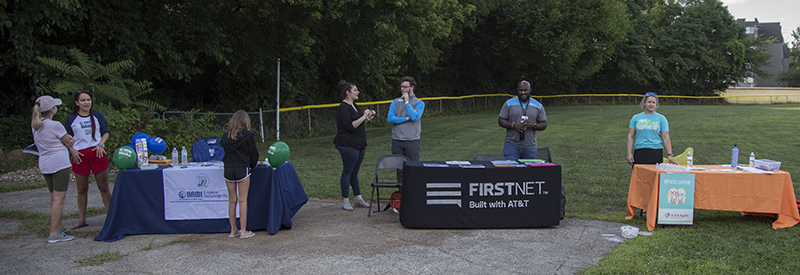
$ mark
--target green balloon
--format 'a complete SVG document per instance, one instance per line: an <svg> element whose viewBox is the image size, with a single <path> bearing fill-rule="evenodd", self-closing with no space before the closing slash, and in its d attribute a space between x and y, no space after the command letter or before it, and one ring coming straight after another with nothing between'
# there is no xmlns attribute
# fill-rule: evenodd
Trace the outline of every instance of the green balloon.
<svg viewBox="0 0 800 275"><path fill-rule="evenodd" d="M132 167L136 161L136 154L134 150L126 146L122 146L117 149L114 153L113 157L113 161L115 165L118 169L123 170Z"/></svg>
<svg viewBox="0 0 800 275"><path fill-rule="evenodd" d="M285 143L280 141L272 144L269 148L267 153L268 155L268 161L271 166L276 167L282 164L287 161L290 153L289 146Z"/></svg>

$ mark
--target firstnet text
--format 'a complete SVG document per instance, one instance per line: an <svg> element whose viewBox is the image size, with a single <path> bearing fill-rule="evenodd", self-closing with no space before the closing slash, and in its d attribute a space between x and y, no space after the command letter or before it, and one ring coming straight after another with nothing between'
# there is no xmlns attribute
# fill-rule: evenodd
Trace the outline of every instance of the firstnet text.
<svg viewBox="0 0 800 275"><path fill-rule="evenodd" d="M524 195L533 195L542 194L542 186L545 181L538 181L534 182L508 182L486 183L469 183L469 196L500 196L509 195L513 196Z"/></svg>

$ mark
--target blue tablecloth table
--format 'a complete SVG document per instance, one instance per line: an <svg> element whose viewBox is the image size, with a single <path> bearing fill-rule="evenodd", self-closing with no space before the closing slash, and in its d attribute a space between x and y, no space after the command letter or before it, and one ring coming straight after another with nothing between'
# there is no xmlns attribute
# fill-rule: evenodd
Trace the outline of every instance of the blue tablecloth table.
<svg viewBox="0 0 800 275"><path fill-rule="evenodd" d="M123 239L125 235L146 234L222 233L231 231L228 219L180 220L165 220L164 207L164 194L162 172L163 167L152 170L142 170L135 168L120 171L116 179L105 223L95 241L104 241L111 242ZM252 170L250 187L248 195L248 219L247 230L265 230L271 234L276 234L281 229L289 229L293 226L291 219L308 200L308 199L293 166L289 161L275 168L259 166Z"/></svg>

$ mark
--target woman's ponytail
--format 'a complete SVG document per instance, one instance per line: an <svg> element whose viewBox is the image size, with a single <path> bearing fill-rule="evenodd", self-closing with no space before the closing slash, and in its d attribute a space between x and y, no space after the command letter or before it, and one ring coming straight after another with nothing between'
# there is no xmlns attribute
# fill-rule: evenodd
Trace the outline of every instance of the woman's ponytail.
<svg viewBox="0 0 800 275"><path fill-rule="evenodd" d="M33 106L32 111L31 128L35 130L39 130L43 125L43 123L41 117L41 113L40 108L38 102Z"/></svg>

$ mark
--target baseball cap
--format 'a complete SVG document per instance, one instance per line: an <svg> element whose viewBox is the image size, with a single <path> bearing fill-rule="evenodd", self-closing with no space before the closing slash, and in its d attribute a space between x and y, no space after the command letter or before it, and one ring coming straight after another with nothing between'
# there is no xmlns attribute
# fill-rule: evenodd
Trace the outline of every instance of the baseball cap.
<svg viewBox="0 0 800 275"><path fill-rule="evenodd" d="M36 103L38 103L41 111L47 111L53 109L54 107L62 104L62 102L60 99L54 98L48 95L44 95L36 99Z"/></svg>

